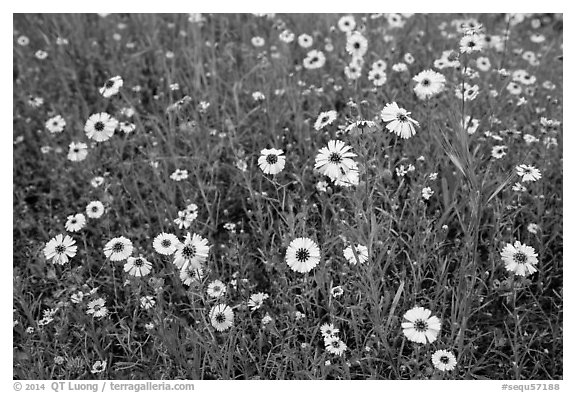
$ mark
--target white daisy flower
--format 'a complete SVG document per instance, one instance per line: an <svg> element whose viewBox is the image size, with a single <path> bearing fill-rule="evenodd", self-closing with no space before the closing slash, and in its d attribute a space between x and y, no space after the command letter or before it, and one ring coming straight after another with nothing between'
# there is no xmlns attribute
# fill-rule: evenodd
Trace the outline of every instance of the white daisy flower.
<svg viewBox="0 0 576 393"><path fill-rule="evenodd" d="M105 82L104 86L99 89L100 94L106 98L107 98L118 93L120 88L123 86L123 80L120 76L116 76L112 78Z"/></svg>
<svg viewBox="0 0 576 393"><path fill-rule="evenodd" d="M253 311L260 308L265 300L269 298L269 295L261 292L254 294L251 295L249 300L247 304L248 306Z"/></svg>
<svg viewBox="0 0 576 393"><path fill-rule="evenodd" d="M107 258L110 258L111 261L120 261L125 260L132 254L133 248L132 242L124 236L120 236L112 239L104 246L104 253Z"/></svg>
<svg viewBox="0 0 576 393"><path fill-rule="evenodd" d="M85 125L84 130L88 138L100 142L106 141L112 137L118 124L118 121L107 113L103 112L94 114L89 117Z"/></svg>
<svg viewBox="0 0 576 393"><path fill-rule="evenodd" d="M414 125L419 126L418 122L408 116L408 115L412 114L404 109L399 107L396 102L390 104L386 104L380 115L382 120L387 123L386 127L389 131L394 133L402 138L407 139L416 134Z"/></svg>
<svg viewBox="0 0 576 393"><path fill-rule="evenodd" d="M86 213L89 218L93 218L95 219L100 218L103 214L105 209L103 203L99 201L91 201L86 207Z"/></svg>
<svg viewBox="0 0 576 393"><path fill-rule="evenodd" d="M80 142L71 142L69 146L69 151L67 157L68 160L75 162L83 161L87 156L88 155L87 144Z"/></svg>
<svg viewBox="0 0 576 393"><path fill-rule="evenodd" d="M453 353L449 351L443 350L438 350L432 354L431 359L434 367L441 371L450 371L454 369L457 364L456 359Z"/></svg>
<svg viewBox="0 0 576 393"><path fill-rule="evenodd" d="M428 342L433 343L437 338L441 328L441 321L435 316L431 316L431 311L422 307L415 307L405 312L404 317L407 321L402 323L403 333L409 340L418 343L425 344Z"/></svg>
<svg viewBox="0 0 576 393"><path fill-rule="evenodd" d="M189 266L195 269L199 269L203 267L204 262L207 260L210 248L206 239L196 234L192 234L188 233L183 243L178 243L176 251L174 255L174 263L178 268L182 269Z"/></svg>
<svg viewBox="0 0 576 393"><path fill-rule="evenodd" d="M317 244L309 238L295 238L290 244L286 253L286 261L289 267L295 272L306 273L312 270L320 261L320 250Z"/></svg>
<svg viewBox="0 0 576 393"><path fill-rule="evenodd" d="M314 125L314 128L318 131L322 129L326 126L333 123L336 120L337 116L337 112L334 110L324 112L320 113Z"/></svg>
<svg viewBox="0 0 576 393"><path fill-rule="evenodd" d="M153 243L153 247L158 254L167 255L171 255L175 253L178 247L179 241L175 235L167 233L162 232L154 238Z"/></svg>
<svg viewBox="0 0 576 393"><path fill-rule="evenodd" d="M68 216L67 218L67 222L65 224L65 229L69 232L76 232L80 231L84 227L86 223L86 219L84 215L80 213L77 214Z"/></svg>
<svg viewBox="0 0 576 393"><path fill-rule="evenodd" d="M228 305L222 304L218 304L211 308L210 314L209 314L212 326L217 330L221 332L226 330L233 326L234 318L234 313L232 309Z"/></svg>
<svg viewBox="0 0 576 393"><path fill-rule="evenodd" d="M285 165L285 157L282 150L271 148L273 149L265 149L261 150L261 155L258 159L258 164L261 170L266 174L270 174L274 175L280 173L284 169Z"/></svg>
<svg viewBox="0 0 576 393"><path fill-rule="evenodd" d="M353 249L351 245L344 249L343 253L345 258L350 264L354 265L359 262L361 264L365 263L368 259L368 249L365 245L358 244Z"/></svg>
<svg viewBox="0 0 576 393"><path fill-rule="evenodd" d="M66 122L62 116L60 115L56 115L46 121L45 126L47 128L50 133L59 133L63 131L65 126L66 126Z"/></svg>
<svg viewBox="0 0 576 393"><path fill-rule="evenodd" d="M519 276L529 276L538 270L534 267L538 262L538 255L535 251L534 248L521 243L519 241L515 241L514 245L510 244L506 245L501 253L502 260L504 261L506 270L510 271Z"/></svg>
<svg viewBox="0 0 576 393"><path fill-rule="evenodd" d="M207 293L211 298L218 298L223 296L226 292L226 287L224 283L219 280L215 280L208 284Z"/></svg>
<svg viewBox="0 0 576 393"><path fill-rule="evenodd" d="M334 181L340 178L342 174L346 174L351 170L357 169L357 165L351 157L355 157L357 155L350 151L352 147L339 140L332 140L328 142L328 146L320 149L315 159L315 169L317 169L324 175L328 176Z"/></svg>
<svg viewBox="0 0 576 393"><path fill-rule="evenodd" d="M522 182L527 182L536 181L540 179L541 177L541 172L536 168L530 165L521 164L516 167L517 174L522 177Z"/></svg>
<svg viewBox="0 0 576 393"><path fill-rule="evenodd" d="M67 235L59 234L48 242L43 250L44 254L47 259L52 259L52 263L63 265L67 263L69 259L75 256L77 252L77 247L74 239Z"/></svg>
<svg viewBox="0 0 576 393"><path fill-rule="evenodd" d="M140 277L148 275L151 271L152 264L144 258L140 256L141 257L128 257L126 264L124 266L124 271L131 275L136 277Z"/></svg>

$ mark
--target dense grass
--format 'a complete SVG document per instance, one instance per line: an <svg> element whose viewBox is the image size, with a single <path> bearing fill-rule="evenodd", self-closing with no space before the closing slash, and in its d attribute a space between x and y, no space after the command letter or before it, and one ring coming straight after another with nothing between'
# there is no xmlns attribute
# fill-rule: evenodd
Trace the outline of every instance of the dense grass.
<svg viewBox="0 0 576 393"><path fill-rule="evenodd" d="M392 28L385 18L364 18L369 47L361 79L348 81L343 71L351 57L345 52L346 36L335 28L339 15L205 15L203 24L188 22L188 15L110 15L105 18L95 15L14 15L14 139L14 181L14 377L20 379L94 378L283 379L473 379L562 379L562 131L541 132L540 117L562 121L562 21L556 16L535 15L513 26L501 15L477 15L490 35L509 35L504 51L484 50L493 67L472 81L480 87L479 97L463 105L453 92L462 82L461 71L450 68L439 70L447 77L447 90L425 103L414 96L412 76L433 66L444 50L458 50L460 35L449 22L465 15L412 15L402 28ZM186 288L170 258L155 253L151 240L161 232L175 233L181 240L187 232L172 222L188 203L197 203L200 214L189 230L206 238L211 246L205 279ZM348 188L330 185L325 192L317 190L316 182L327 179L313 169L316 152L334 137L352 145L360 166L360 185ZM70 141L88 141L82 128L90 115L104 110L122 120L120 108L134 107L136 131L91 146L86 160L76 163L65 159ZM339 130L358 118L376 119L385 104L395 101L421 123L414 137L404 140L385 130L355 139ZM73 236L79 253L64 267L47 262L42 251L49 239L65 231L66 216L82 212L93 199L105 203L106 213ZM154 266L151 275L139 279L126 275L120 263L105 259L103 245L115 236L126 236ZM403 314L416 305L426 307L442 320L442 331L434 344L421 345L408 342L400 326ZM539 256L538 272L524 279L506 272L499 251L517 239L535 248ZM328 37L334 46L323 68L308 71L300 66L308 50L278 40L280 20L293 32L314 35L314 48L322 50ZM287 246L295 237L308 236L319 244L323 261L307 275L291 271L284 260ZM205 294L208 282L221 279L229 289L223 301L235 309L235 326L221 334L212 327L207 313L216 302ZM262 173L256 163L261 150L270 146L285 150L287 167L274 177ZM319 328L325 321L335 323L349 348L342 357L326 353ZM71 294L97 288L97 296L104 298L111 315L100 320L85 313L88 296L79 304L71 303ZM511 79L496 71L524 69L536 77L533 91L514 96L505 89ZM543 176L523 193L513 192L516 165L524 163L540 168ZM429 356L437 349L453 350L459 363L455 371L442 373L434 369ZM350 243L368 246L369 262L350 266L341 253ZM366 76L372 61L386 59L388 82L376 89ZM125 84L117 96L102 98L97 89L114 75L122 75ZM312 127L320 111L337 109L338 120L319 132ZM43 127L47 119L59 113L68 122L63 133L51 134ZM256 312L246 308L246 301L255 292L271 295ZM392 72L391 65L402 61L406 52L416 58L405 73ZM478 130L470 136L460 125L463 115L480 120ZM37 323L47 308L58 308L52 323L39 327ZM175 183L169 176L177 168L189 170L189 179ZM490 157L493 145L508 145L507 155L500 159ZM138 300L145 295L155 296L156 306L145 311ZM96 360L106 360L109 367L101 374L89 373ZM463 67L475 69L476 54L459 56ZM166 109L187 94L192 100L176 111ZM526 51L537 53L539 65L530 65L521 54ZM26 104L30 95L45 98L39 109ZM266 42L260 49L251 45L252 36L262 36ZM411 164L415 170L398 177L396 168ZM105 184L96 188L89 183L94 176L104 176ZM542 44L529 40L535 31L547 37ZM331 297L331 289L339 285L345 290L340 298ZM31 38L28 47L15 43L20 34ZM421 190L429 185L435 193L424 201ZM557 137L558 146L545 146L545 136ZM522 134L532 134L540 140L528 145ZM33 55L40 48L49 54L43 61ZM541 227L535 235L526 230L530 222ZM196 109L202 100L211 104L205 112ZM252 99L255 90L265 94L262 102ZM56 45L56 37L68 38L68 45ZM273 320L264 326L260 321L267 312ZM225 223L237 223L235 232L223 228ZM541 19L542 27L531 27L531 19ZM552 81L556 89L543 88L544 81ZM55 364L56 355L64 357L64 364ZM485 131L504 138L498 142ZM447 21L443 35L438 26ZM297 321L296 311L306 315Z"/></svg>

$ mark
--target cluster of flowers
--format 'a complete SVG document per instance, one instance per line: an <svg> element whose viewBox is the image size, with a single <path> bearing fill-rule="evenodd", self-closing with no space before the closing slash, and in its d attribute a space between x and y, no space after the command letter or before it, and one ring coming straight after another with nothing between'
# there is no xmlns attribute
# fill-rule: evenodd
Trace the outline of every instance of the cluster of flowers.
<svg viewBox="0 0 576 393"><path fill-rule="evenodd" d="M322 335L324 341L325 349L330 353L335 355L342 356L347 349L347 345L338 337L339 329L332 324L325 323L320 327L320 331Z"/></svg>

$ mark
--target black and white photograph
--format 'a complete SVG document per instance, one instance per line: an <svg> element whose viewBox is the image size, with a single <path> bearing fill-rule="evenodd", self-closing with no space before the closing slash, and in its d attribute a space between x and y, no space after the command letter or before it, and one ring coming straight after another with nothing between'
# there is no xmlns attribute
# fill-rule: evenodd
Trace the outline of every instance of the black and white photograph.
<svg viewBox="0 0 576 393"><path fill-rule="evenodd" d="M220 13L13 13L12 144L12 198L12 369L14 390L73 391L99 383L128 382L149 381L138 389L198 390L204 380L443 381L509 381L486 391L566 390L564 370L563 69L563 13L430 13L336 13L336 6L319 13L224 12Z"/></svg>

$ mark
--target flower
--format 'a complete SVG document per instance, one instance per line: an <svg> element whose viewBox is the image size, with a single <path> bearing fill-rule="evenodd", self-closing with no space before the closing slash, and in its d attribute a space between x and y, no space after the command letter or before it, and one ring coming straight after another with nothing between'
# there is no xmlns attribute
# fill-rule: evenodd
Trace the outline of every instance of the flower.
<svg viewBox="0 0 576 393"><path fill-rule="evenodd" d="M262 47L265 43L265 39L259 36L253 36L251 40L252 45L256 47Z"/></svg>
<svg viewBox="0 0 576 393"><path fill-rule="evenodd" d="M26 46L29 45L30 41L28 37L23 35L17 38L17 43L22 46Z"/></svg>
<svg viewBox="0 0 576 393"><path fill-rule="evenodd" d="M507 86L506 88L508 91L510 93L514 95L518 95L522 92L522 88L518 83L514 82L510 82Z"/></svg>
<svg viewBox="0 0 576 393"><path fill-rule="evenodd" d="M337 24L338 24L338 28L343 32L348 33L352 32L356 26L356 23L354 17L350 15L346 15L348 16L342 16L339 20Z"/></svg>
<svg viewBox="0 0 576 393"><path fill-rule="evenodd" d="M351 170L357 169L357 164L350 158L356 156L356 154L349 151L352 147L339 140L332 140L328 142L328 146L320 149L315 159L315 169L317 169L324 175L328 176L334 181L338 179L342 174L346 174Z"/></svg>
<svg viewBox="0 0 576 393"><path fill-rule="evenodd" d="M498 145L493 147L491 152L491 156L496 159L499 159L503 157L507 154L505 150L508 148L507 146L503 145Z"/></svg>
<svg viewBox="0 0 576 393"><path fill-rule="evenodd" d="M465 82L464 83L462 87L462 85L458 85L455 89L455 94L458 99L464 99L464 101L471 101L475 99L478 95L479 93L479 87L478 85L474 85L472 86Z"/></svg>
<svg viewBox="0 0 576 393"><path fill-rule="evenodd" d="M212 326L217 330L221 332L228 329L233 325L234 319L234 314L232 309L228 305L224 304L218 304L213 306L209 314Z"/></svg>
<svg viewBox="0 0 576 393"><path fill-rule="evenodd" d="M540 228L537 224L533 223L530 223L527 227L528 232L532 233L533 234L537 234L540 229Z"/></svg>
<svg viewBox="0 0 576 393"><path fill-rule="evenodd" d="M266 313L264 317L262 318L261 322L263 326L267 325L268 323L272 322L273 319L272 318L269 314L270 313Z"/></svg>
<svg viewBox="0 0 576 393"><path fill-rule="evenodd" d="M121 261L126 259L132 254L133 248L132 242L124 236L120 236L112 239L104 246L104 253L107 258L110 258L111 261Z"/></svg>
<svg viewBox="0 0 576 393"><path fill-rule="evenodd" d="M489 58L485 57L478 57L476 61L476 65L479 70L482 71L487 71L491 68L491 64Z"/></svg>
<svg viewBox="0 0 576 393"><path fill-rule="evenodd" d="M249 300L247 304L249 308L253 311L260 308L262 305L264 300L268 299L270 295L260 292L259 293L253 294L251 295Z"/></svg>
<svg viewBox="0 0 576 393"><path fill-rule="evenodd" d="M89 218L95 218L95 219L99 218L103 215L104 211L104 206L102 202L98 201L91 201L86 207L86 213Z"/></svg>
<svg viewBox="0 0 576 393"><path fill-rule="evenodd" d="M368 78L374 85L375 86L379 87L384 85L385 84L387 80L387 76L385 71L381 69L376 69L372 68L368 73Z"/></svg>
<svg viewBox="0 0 576 393"><path fill-rule="evenodd" d="M331 289L331 295L335 298L339 297L340 296L344 293L344 291L341 286L336 286Z"/></svg>
<svg viewBox="0 0 576 393"><path fill-rule="evenodd" d="M274 175L277 174L283 170L285 165L285 157L282 150L271 148L273 149L265 149L261 150L261 155L258 159L258 164L261 170L266 174L270 174Z"/></svg>
<svg viewBox="0 0 576 393"><path fill-rule="evenodd" d="M91 373L96 374L96 373L100 373L106 370L107 365L107 361L103 360L105 361L97 361L93 364L92 368Z"/></svg>
<svg viewBox="0 0 576 393"><path fill-rule="evenodd" d="M153 307L155 304L156 303L153 297L154 296L144 296L140 298L140 303L141 307L145 309L149 309Z"/></svg>
<svg viewBox="0 0 576 393"><path fill-rule="evenodd" d="M397 103L394 102L390 104L386 104L380 115L382 120L388 123L386 127L389 131L394 133L402 138L407 139L416 134L414 125L419 126L418 122L408 116L412 113L405 110L405 109L398 107Z"/></svg>
<svg viewBox="0 0 576 393"><path fill-rule="evenodd" d="M103 298L99 298L89 302L87 306L88 310L87 309L87 314L91 314L95 317L100 318L104 317L108 315L108 310L105 306L105 302Z"/></svg>
<svg viewBox="0 0 576 393"><path fill-rule="evenodd" d="M512 187L513 191L520 192L526 192L527 190L527 188L523 185L520 183L516 182Z"/></svg>
<svg viewBox="0 0 576 393"><path fill-rule="evenodd" d="M320 331L324 339L335 336L339 331L339 329L335 327L332 323L324 323L324 324L320 326Z"/></svg>
<svg viewBox="0 0 576 393"><path fill-rule="evenodd" d="M46 51L42 50L37 50L35 53L35 57L41 60L46 59L48 55L48 53Z"/></svg>
<svg viewBox="0 0 576 393"><path fill-rule="evenodd" d="M201 280L203 276L203 268L196 268L190 264L183 267L180 271L180 275L179 276L183 284L188 286L192 284L192 282Z"/></svg>
<svg viewBox="0 0 576 393"><path fill-rule="evenodd" d="M324 112L320 113L314 125L314 128L318 131L322 129L327 125L331 124L336 120L337 116L337 112L334 110Z"/></svg>
<svg viewBox="0 0 576 393"><path fill-rule="evenodd" d="M361 75L361 71L362 65L354 62L352 62L347 66L345 67L344 71L347 78L351 80L355 80L359 78Z"/></svg>
<svg viewBox="0 0 576 393"><path fill-rule="evenodd" d="M516 167L517 174L522 177L522 182L526 182L535 181L539 180L541 177L541 173L538 169L534 167L529 165L521 164Z"/></svg>
<svg viewBox="0 0 576 393"><path fill-rule="evenodd" d="M186 170L176 169L170 176L171 179L175 181L179 181L184 180L188 178L188 171Z"/></svg>
<svg viewBox="0 0 576 393"><path fill-rule="evenodd" d="M70 232L77 232L82 229L85 225L86 223L86 219L83 214L79 213L77 214L68 216L65 225L66 230Z"/></svg>
<svg viewBox="0 0 576 393"><path fill-rule="evenodd" d="M472 53L476 51L481 51L483 47L484 43L484 39L483 35L477 34L468 34L470 35L465 35L461 38L460 43L460 53Z"/></svg>
<svg viewBox="0 0 576 393"><path fill-rule="evenodd" d="M188 232L183 243L178 243L176 253L175 251L174 263L178 268L183 269L189 266L194 269L200 269L208 257L209 250L210 248L206 239L196 234L191 235Z"/></svg>
<svg viewBox="0 0 576 393"><path fill-rule="evenodd" d="M66 126L66 122L62 116L60 115L56 115L46 121L45 126L51 134L52 133L59 133L63 131L65 126Z"/></svg>
<svg viewBox="0 0 576 393"><path fill-rule="evenodd" d="M422 196L425 200L429 200L429 199L433 194L434 192L430 187L426 187L422 189Z"/></svg>
<svg viewBox="0 0 576 393"><path fill-rule="evenodd" d="M307 48L311 47L313 43L313 39L310 35L306 34L301 34L298 38L298 44L303 48Z"/></svg>
<svg viewBox="0 0 576 393"><path fill-rule="evenodd" d="M365 55L367 51L368 44L367 40L360 32L356 31L350 34L349 34L347 38L346 49L347 52L354 57L361 57Z"/></svg>
<svg viewBox="0 0 576 393"><path fill-rule="evenodd" d="M196 218L197 214L195 215L185 210L186 211L180 211L178 212L178 216L175 220L174 218L174 223L176 223L181 230L183 228L188 229L191 225L191 224L194 220Z"/></svg>
<svg viewBox="0 0 576 393"><path fill-rule="evenodd" d="M519 241L515 241L514 245L511 244L507 244L502 251L501 254L502 259L505 264L506 270L510 271L519 276L527 276L532 274L538 270L534 267L538 262L537 255L535 252L534 248L520 243Z"/></svg>
<svg viewBox="0 0 576 393"><path fill-rule="evenodd" d="M102 142L107 140L111 138L115 130L118 125L118 121L105 112L94 114L89 117L85 125L84 130L88 138L95 140L97 142Z"/></svg>
<svg viewBox="0 0 576 393"><path fill-rule="evenodd" d="M285 43L289 43L293 41L295 37L294 33L292 31L288 30L283 30L279 35L279 39Z"/></svg>
<svg viewBox="0 0 576 393"><path fill-rule="evenodd" d="M372 133L378 130L378 126L374 121L364 120L359 120L352 123L345 128L345 132L352 136L357 136Z"/></svg>
<svg viewBox="0 0 576 393"><path fill-rule="evenodd" d="M309 69L317 69L323 67L326 61L326 58L323 52L318 50L310 50L307 54L303 61L304 68Z"/></svg>
<svg viewBox="0 0 576 393"><path fill-rule="evenodd" d="M431 311L422 307L414 307L406 312L403 317L408 321L402 323L403 333L409 340L417 343L426 344L427 341L431 343L436 340L441 328L441 321L435 316L431 316Z"/></svg>
<svg viewBox="0 0 576 393"><path fill-rule="evenodd" d="M93 178L90 183L92 187L96 188L103 184L104 180L105 179L101 176L97 176Z"/></svg>
<svg viewBox="0 0 576 393"><path fill-rule="evenodd" d="M438 350L432 354L431 359L433 364L438 370L443 371L450 371L454 369L457 364L456 359L453 353L449 351L443 350Z"/></svg>
<svg viewBox="0 0 576 393"><path fill-rule="evenodd" d="M351 245L344 249L343 253L345 258L350 264L354 265L359 262L360 264L365 263L368 259L368 250L366 246L358 244L353 249Z"/></svg>
<svg viewBox="0 0 576 393"><path fill-rule="evenodd" d="M419 99L423 100L428 99L438 94L444 90L445 85L446 81L445 76L435 71L428 69L421 72L412 78L418 84L414 87L414 91Z"/></svg>
<svg viewBox="0 0 576 393"><path fill-rule="evenodd" d="M127 134L135 130L136 129L136 125L132 123L128 122L120 122L119 124L119 128L123 133Z"/></svg>
<svg viewBox="0 0 576 393"><path fill-rule="evenodd" d="M68 258L71 258L75 256L77 252L77 246L74 245L75 241L71 237L67 235L59 234L48 242L43 250L44 254L47 259L52 259L52 263L63 265L68 262Z"/></svg>
<svg viewBox="0 0 576 393"><path fill-rule="evenodd" d="M312 270L320 261L320 250L317 244L309 238L295 238L290 244L286 253L286 261L289 267L295 272L306 273Z"/></svg>
<svg viewBox="0 0 576 393"><path fill-rule="evenodd" d="M325 346L327 351L332 354L340 356L347 350L347 346L340 338L336 337L333 336L326 339L325 340Z"/></svg>
<svg viewBox="0 0 576 393"><path fill-rule="evenodd" d="M105 82L104 86L99 89L100 95L101 93L103 97L107 98L118 93L121 86L122 88L123 84L123 80L120 76L116 76L112 78L111 78Z"/></svg>
<svg viewBox="0 0 576 393"><path fill-rule="evenodd" d="M88 153L87 147L88 147L85 143L79 142L71 142L69 146L69 151L67 157L68 160L75 162L82 161L87 157Z"/></svg>
<svg viewBox="0 0 576 393"><path fill-rule="evenodd" d="M213 298L218 298L222 296L226 293L226 287L225 285L222 281L218 280L214 280L208 285L207 292L208 296L212 297Z"/></svg>
<svg viewBox="0 0 576 393"><path fill-rule="evenodd" d="M176 236L172 234L162 232L154 238L153 243L153 247L156 252L163 255L171 255L175 253L180 242Z"/></svg>
<svg viewBox="0 0 576 393"><path fill-rule="evenodd" d="M124 266L124 271L133 276L138 277L142 277L148 275L151 271L152 264L143 257L128 257L126 264Z"/></svg>

